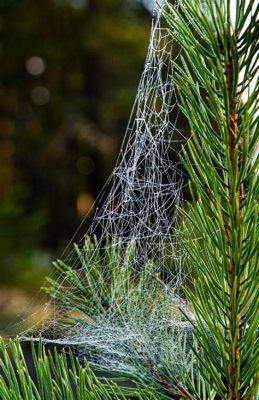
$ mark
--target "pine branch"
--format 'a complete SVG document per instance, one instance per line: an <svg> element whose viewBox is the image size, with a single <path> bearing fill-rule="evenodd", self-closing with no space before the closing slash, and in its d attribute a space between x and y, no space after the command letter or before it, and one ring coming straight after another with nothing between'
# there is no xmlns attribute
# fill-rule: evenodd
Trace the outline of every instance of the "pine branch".
<svg viewBox="0 0 259 400"><path fill-rule="evenodd" d="M185 244L192 265L197 277L195 293L187 291L196 313L196 320L194 330L197 340L204 353L200 364L210 372L211 384L222 399L235 400L248 399L256 394L258 365L256 345L258 341L256 330L258 323L258 295L256 291L256 279L258 279L258 238L255 233L258 228L258 158L252 164L256 143L258 139L258 122L256 117L257 93L250 91L246 101L243 97L255 74L254 58L258 39L258 22L256 12L251 16L253 8L243 0L237 0L237 16L234 26L231 21L231 13L230 0L222 2L207 0L203 4L193 0L179 0L180 10L169 5L169 11L166 15L173 38L177 40L183 49L181 65L175 63L175 72L174 81L177 86L182 110L190 124L192 136L182 153L183 163L190 178L193 201L189 206L190 212L181 211L200 239L195 241L186 236ZM211 345L206 325L214 341Z"/></svg>

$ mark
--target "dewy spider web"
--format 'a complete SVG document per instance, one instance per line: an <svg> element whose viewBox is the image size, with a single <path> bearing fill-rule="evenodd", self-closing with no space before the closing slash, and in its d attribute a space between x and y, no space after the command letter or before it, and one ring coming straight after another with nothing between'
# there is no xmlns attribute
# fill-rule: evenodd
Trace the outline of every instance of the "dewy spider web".
<svg viewBox="0 0 259 400"><path fill-rule="evenodd" d="M91 360L104 366L122 371L133 371L135 375L148 374L143 365L139 370L136 361L143 354L162 363L161 358L166 357L166 365L172 362L172 370L177 375L176 371L180 364L188 364L188 359L179 348L179 332L184 324L179 312L179 302L188 312L188 308L180 296L183 283L188 275L188 271L183 267L184 254L183 249L179 248L179 240L176 234L178 221L177 205L181 203L184 178L180 167L179 154L181 144L186 143L186 135L179 127L179 109L176 91L171 78L174 73L173 61L179 56L180 50L174 46L167 28L163 26L161 7L165 7L165 1L160 1L155 7L147 56L130 119L115 168L102 193L102 198L107 192L107 197L101 206L97 208L91 226L79 245L62 259L70 269L59 263L60 276L52 291L52 300L49 307L53 309L52 322L38 331L46 341L77 346L78 351L84 355L91 353ZM60 302L61 287L66 291L65 300ZM110 282L110 293L104 290L106 280ZM72 313L73 323L64 323L64 318L68 318ZM93 245L88 238L95 235L98 238ZM70 309L82 312L77 319ZM139 273L139 279L134 289L132 282ZM159 271L163 271L166 280L162 280ZM135 275L129 275L128 264ZM168 333L168 324L173 329ZM103 304L109 301L108 307ZM91 293L89 302L87 295ZM103 255L108 250L109 255Z"/></svg>
<svg viewBox="0 0 259 400"><path fill-rule="evenodd" d="M173 241L172 228L176 224L177 214L176 205L180 204L183 184L183 174L179 166L178 154L181 144L186 142L186 134L178 128L179 111L178 102L175 89L171 79L174 72L172 60L178 58L179 50L174 47L167 28L162 26L160 7L164 6L165 1L160 1L155 7L148 52L142 76L128 126L115 168L104 190L107 197L101 207L97 208L92 224L86 234L91 236L97 234L101 245L108 234L116 246L116 240L127 242L133 241L137 244L136 265L137 269L146 261L151 258L163 260L169 250L168 244ZM73 259L73 251L66 259L70 264L77 261ZM171 246L171 250L176 250L175 246Z"/></svg>

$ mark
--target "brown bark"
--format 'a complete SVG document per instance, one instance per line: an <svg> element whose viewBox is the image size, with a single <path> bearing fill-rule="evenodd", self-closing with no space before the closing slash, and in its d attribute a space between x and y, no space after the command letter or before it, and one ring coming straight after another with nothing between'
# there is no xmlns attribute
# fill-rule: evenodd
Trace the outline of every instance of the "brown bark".
<svg viewBox="0 0 259 400"><path fill-rule="evenodd" d="M241 318L240 313L233 312L233 306L232 302L235 277L238 276L235 263L233 252L233 231L234 227L229 223L226 229L226 233L229 240L229 254L230 258L229 269L229 279L228 283L229 287L229 325L228 329L229 349L229 373L230 381L228 387L228 400L241 400L241 385L238 368L240 353L239 345L240 341L240 322ZM233 208L234 220L237 225L241 223L242 219L242 210L240 206L243 196L243 185L241 184L239 188L235 188L233 184L233 179L235 172L234 165L238 162L236 158L238 157L237 149L242 153L242 143L241 139L237 144L238 128L238 115L236 110L237 106L237 99L233 95L234 71L233 58L231 53L231 49L228 50L228 59L226 65L226 80L228 93L229 109L229 114L227 118L229 122L229 126L228 133L230 153L231 169L229 180L229 200L232 207ZM238 299L240 292L241 279L238 277L237 286L236 299ZM241 246L241 240L240 233L238 230L238 246ZM233 338L236 338L236 345L233 341ZM239 169L235 174L239 175ZM231 357L234 352L234 358ZM236 197L238 201L234 201ZM235 388L237 384L237 391Z"/></svg>

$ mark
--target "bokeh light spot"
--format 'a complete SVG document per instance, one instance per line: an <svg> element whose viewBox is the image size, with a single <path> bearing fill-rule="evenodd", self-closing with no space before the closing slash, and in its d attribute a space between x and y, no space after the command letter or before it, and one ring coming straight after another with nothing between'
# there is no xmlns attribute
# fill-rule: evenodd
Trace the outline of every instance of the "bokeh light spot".
<svg viewBox="0 0 259 400"><path fill-rule="evenodd" d="M46 68L46 65L44 60L40 57L36 56L33 56L29 58L26 63L26 69L29 74L36 76L42 75L44 72Z"/></svg>
<svg viewBox="0 0 259 400"><path fill-rule="evenodd" d="M35 87L32 91L31 96L34 103L38 105L44 105L48 103L50 99L50 95L49 90L45 87L38 86L40 87Z"/></svg>
<svg viewBox="0 0 259 400"><path fill-rule="evenodd" d="M94 199L91 193L80 193L77 198L77 210L79 217L83 217L89 213L92 209L94 204Z"/></svg>

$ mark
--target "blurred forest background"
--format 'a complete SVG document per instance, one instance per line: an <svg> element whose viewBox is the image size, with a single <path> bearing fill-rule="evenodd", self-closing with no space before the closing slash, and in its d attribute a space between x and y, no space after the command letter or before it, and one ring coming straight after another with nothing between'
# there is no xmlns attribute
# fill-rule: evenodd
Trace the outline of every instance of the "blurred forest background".
<svg viewBox="0 0 259 400"><path fill-rule="evenodd" d="M18 313L22 319L39 308L38 299L27 308L28 300L41 286L51 267L51 263L62 251L72 236L82 219L92 206L95 198L112 170L127 123L145 58L150 29L152 0L0 0L0 222L0 334L6 333L11 328L13 319Z"/></svg>

